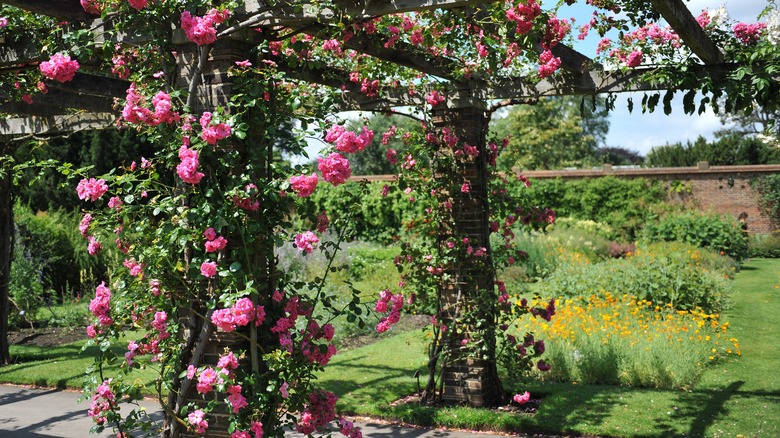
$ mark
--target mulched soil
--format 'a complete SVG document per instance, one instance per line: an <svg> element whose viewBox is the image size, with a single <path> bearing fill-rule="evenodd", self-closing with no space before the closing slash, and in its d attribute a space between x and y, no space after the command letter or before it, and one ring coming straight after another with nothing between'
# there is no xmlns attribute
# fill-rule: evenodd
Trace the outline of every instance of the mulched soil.
<svg viewBox="0 0 780 438"><path fill-rule="evenodd" d="M23 329L9 332L9 344L14 345L49 347L57 346L85 339L87 338L86 333L84 328L65 328L54 327L48 328Z"/></svg>

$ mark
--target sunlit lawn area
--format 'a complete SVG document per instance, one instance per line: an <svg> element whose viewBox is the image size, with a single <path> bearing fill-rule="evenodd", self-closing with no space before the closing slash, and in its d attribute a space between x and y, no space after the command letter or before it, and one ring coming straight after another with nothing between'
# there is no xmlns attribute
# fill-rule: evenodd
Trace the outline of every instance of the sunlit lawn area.
<svg viewBox="0 0 780 438"><path fill-rule="evenodd" d="M698 385L691 391L667 390L556 383L522 385L518 382L504 382L508 390L530 389L535 397L543 398L536 414L506 414L460 407L437 409L409 405L389 406L390 401L408 395L415 390L416 384L413 374L423 363L424 339L420 333L398 336L335 357L332 364L321 378L321 384L341 396L339 407L347 413L382 417L428 425L482 429L623 436L764 436L780 436L780 368L779 327L780 311L780 260L755 260L746 264L735 280L736 294L733 307L723 317L730 322L731 335L739 339L742 357L728 359L706 371Z"/></svg>
<svg viewBox="0 0 780 438"><path fill-rule="evenodd" d="M320 377L318 384L342 397L337 406L342 413L386 418L424 425L511 431L652 437L683 436L746 436L771 437L780 436L780 348L777 341L780 337L780 260L765 259L749 261L736 276L734 305L723 317L730 322L730 335L739 339L742 358L729 358L706 370L699 384L690 391L650 389L564 383L536 383L504 382L508 391L530 390L535 398L542 398L538 412L531 414L515 414L461 407L431 408L411 404L392 406L391 402L418 391L414 371L421 370L420 384L425 386L425 337L421 331L406 332L393 336L383 336L380 341L336 355ZM93 362L96 346L80 354L82 342L51 348L12 346L12 354L19 363L0 369L0 381L51 387L80 387L86 370ZM136 376L143 380L146 375L141 372Z"/></svg>

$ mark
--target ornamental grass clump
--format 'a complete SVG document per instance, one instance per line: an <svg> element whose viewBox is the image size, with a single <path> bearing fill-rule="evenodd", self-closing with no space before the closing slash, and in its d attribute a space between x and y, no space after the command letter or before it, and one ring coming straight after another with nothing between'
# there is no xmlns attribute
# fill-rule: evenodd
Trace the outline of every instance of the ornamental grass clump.
<svg viewBox="0 0 780 438"><path fill-rule="evenodd" d="M522 331L531 330L544 337L547 343L546 359L551 366L549 373L538 373L539 380L674 389L689 389L694 386L707 365L727 357L741 355L738 340L728 335L729 322L720 321L720 314L709 314L699 309L687 311L675 310L669 305L662 305L628 295L615 296L607 291L601 296L593 295L584 300L567 299L559 301L556 316L549 321L521 318L517 327Z"/></svg>

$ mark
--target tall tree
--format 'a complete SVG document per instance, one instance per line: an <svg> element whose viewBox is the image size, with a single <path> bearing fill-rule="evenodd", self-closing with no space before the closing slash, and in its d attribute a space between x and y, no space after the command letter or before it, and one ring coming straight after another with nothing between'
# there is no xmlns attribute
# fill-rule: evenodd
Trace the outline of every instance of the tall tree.
<svg viewBox="0 0 780 438"><path fill-rule="evenodd" d="M726 112L721 112L719 116L721 123L726 127L716 132L716 137L722 137L734 134L741 136L755 136L772 145L776 146L780 146L780 123L776 122L780 116L780 109L769 109L765 107L757 106L750 112L741 111L732 113Z"/></svg>
<svg viewBox="0 0 780 438"><path fill-rule="evenodd" d="M516 167L531 169L550 169L593 164L597 162L597 149L604 141L610 126L603 98L597 98L592 101L573 96L541 99L535 105L524 105L513 108L506 117L498 120L493 125L492 132L500 137L510 136L509 144L499 157L498 162L499 169L506 170Z"/></svg>

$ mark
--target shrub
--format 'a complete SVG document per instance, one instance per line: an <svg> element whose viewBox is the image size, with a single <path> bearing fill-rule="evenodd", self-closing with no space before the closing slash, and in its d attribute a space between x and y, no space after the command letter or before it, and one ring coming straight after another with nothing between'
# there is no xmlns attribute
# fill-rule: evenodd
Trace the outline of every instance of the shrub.
<svg viewBox="0 0 780 438"><path fill-rule="evenodd" d="M748 252L750 257L759 258L780 258L780 234L774 233L775 234L763 235L751 235L748 241Z"/></svg>
<svg viewBox="0 0 780 438"><path fill-rule="evenodd" d="M780 223L780 174L772 174L759 177L753 180L751 185L759 193L759 205L763 212L777 223Z"/></svg>
<svg viewBox="0 0 780 438"><path fill-rule="evenodd" d="M611 240L617 237L615 230L610 226L604 223L600 223L589 219L579 219L571 217L557 217L554 223L547 227L547 231L573 230L586 235L593 236L597 236L603 239Z"/></svg>
<svg viewBox="0 0 780 438"><path fill-rule="evenodd" d="M578 180L548 179L533 180L528 194L535 205L543 205L555 211L558 217L570 217L585 220L590 220L610 226L622 240L634 240L644 223L654 216L655 207L667 200L667 192L661 183L642 178L622 179L611 176L597 178L586 178ZM609 236L611 240L616 236Z"/></svg>
<svg viewBox="0 0 780 438"><path fill-rule="evenodd" d="M642 239L646 242L675 241L688 243L703 248L708 248L729 256L738 261L743 260L747 255L747 241L738 222L734 219L713 214L703 214L688 212L681 214L672 214L665 217L656 222L647 224L642 233Z"/></svg>
<svg viewBox="0 0 780 438"><path fill-rule="evenodd" d="M18 204L14 208L14 216L18 231L18 238L15 243L25 249L27 253L42 268L40 280L45 291L53 290L60 296L65 295L68 290L79 284L78 268L73 266L74 254L74 248L64 229L66 225L45 213L34 214L27 208Z"/></svg>
<svg viewBox="0 0 780 438"><path fill-rule="evenodd" d="M679 311L628 295L616 296L606 292L603 296L593 295L583 302L579 300L560 300L555 315L550 322L535 318L524 318L519 322L521 330L532 330L545 339L546 347L545 359L552 367L549 373L537 373L538 378L553 381L679 389L690 389L697 381L706 365L726 356L740 354L737 340L726 335L728 323L721 323L717 314L707 314L697 310Z"/></svg>
<svg viewBox="0 0 780 438"><path fill-rule="evenodd" d="M734 273L734 267L728 268L729 260L710 252L687 245L673 244L657 244L644 249L640 248L635 255L622 259L612 259L593 264L564 264L542 284L542 294L549 296L557 295L567 298L588 297L592 295L601 296L607 293L618 295L627 294L662 305L670 305L677 310L692 310L699 307L708 312L718 312L727 307L733 290L729 278Z"/></svg>
<svg viewBox="0 0 780 438"><path fill-rule="evenodd" d="M9 326L20 328L24 323L32 325L36 314L44 302L44 290L41 279L43 267L39 261L31 256L30 250L17 243L14 247L13 258L11 265L9 288L9 295L11 307L9 314ZM18 242L18 233L16 237Z"/></svg>

